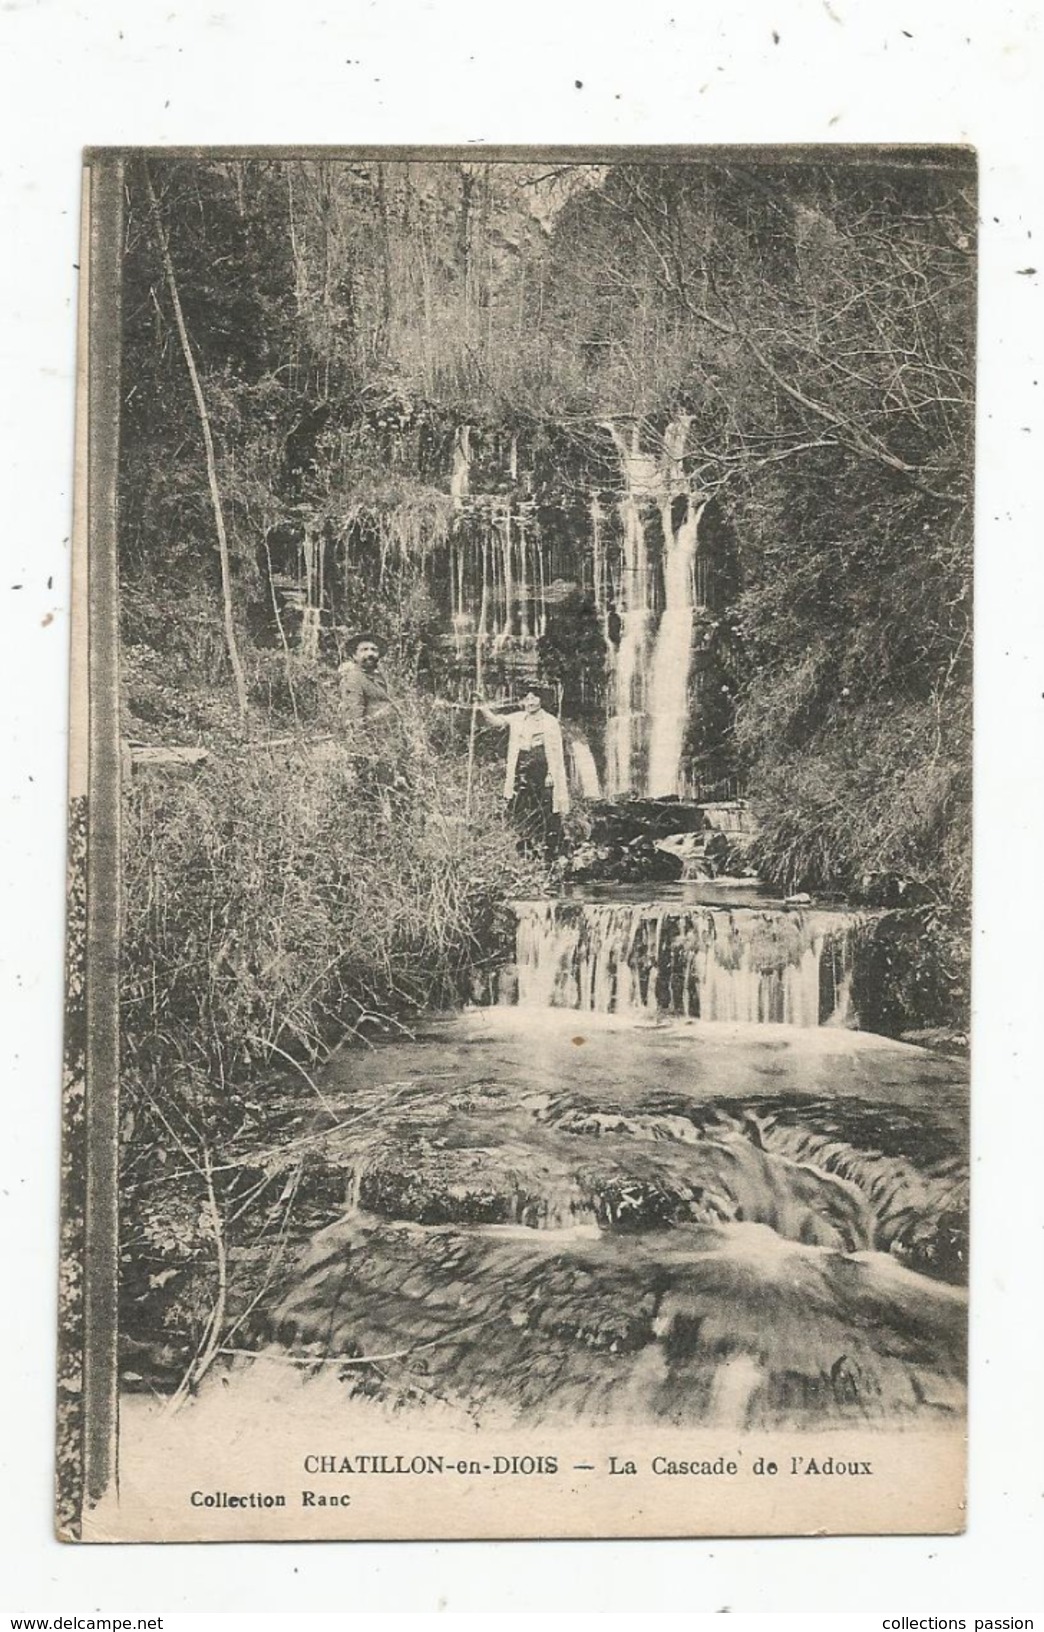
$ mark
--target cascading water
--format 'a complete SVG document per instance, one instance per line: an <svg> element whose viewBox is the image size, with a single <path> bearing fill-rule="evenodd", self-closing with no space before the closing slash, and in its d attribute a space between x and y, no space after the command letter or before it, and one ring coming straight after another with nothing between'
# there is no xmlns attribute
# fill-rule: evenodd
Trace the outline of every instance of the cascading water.
<svg viewBox="0 0 1044 1632"><path fill-rule="evenodd" d="M682 906L672 903L537 901L517 905L517 1002L524 1008L562 1008L636 1015L668 1014L716 1022L775 1023L801 1027L854 1024L849 995L852 952L859 919L837 912Z"/></svg>
<svg viewBox="0 0 1044 1632"><path fill-rule="evenodd" d="M641 452L634 429L629 440L611 427L626 488L621 502L623 572L620 587L621 638L613 666L608 708L607 783L612 797L636 793L654 797L677 797L681 790L683 745L690 712L689 684L692 665L693 613L697 603L695 563L699 522L706 504L694 495L683 463L690 416L681 416L666 427L659 455ZM646 534L658 512L662 531L662 573L654 572L654 554Z"/></svg>
<svg viewBox="0 0 1044 1632"><path fill-rule="evenodd" d="M513 620L516 604L511 529L511 515L509 507L505 507L502 517L498 518L501 544L503 597L504 610L503 623L494 645L502 645L511 637L513 630Z"/></svg>
<svg viewBox="0 0 1044 1632"><path fill-rule="evenodd" d="M455 508L459 509L469 492L471 455L471 426L462 424L457 430L454 437L450 481L450 493Z"/></svg>
<svg viewBox="0 0 1044 1632"><path fill-rule="evenodd" d="M573 778L586 799L596 800L601 797L601 785L594 756L588 743L580 737L575 737L569 744L569 754Z"/></svg>
<svg viewBox="0 0 1044 1632"><path fill-rule="evenodd" d="M641 748L640 729L644 714L644 687L648 646L648 633L652 610L650 602L650 571L648 545L638 503L633 494L627 493L620 502L622 533L624 591L621 637L613 666L607 738L608 782L611 791L616 797L634 790L636 750Z"/></svg>
<svg viewBox="0 0 1044 1632"><path fill-rule="evenodd" d="M476 1418L485 1402L532 1425L560 1405L565 1421L658 1421L737 1429L959 1415L966 1224L962 1067L858 1029L851 995L863 920L853 913L745 903L721 886L659 886L654 901L614 884L615 897L517 903L515 972L503 971L499 1004L419 1017L411 1033L338 1055L326 1072L323 1102L345 1112L312 1134L279 1147L295 1202L282 1227L315 1234L267 1318L281 1343L301 1344L303 1362L344 1360L350 1380L397 1412L421 1391ZM539 677L558 608L590 595L601 621L609 667L605 768L609 795L677 796L691 702L694 611L718 600L719 548L685 459L689 419L676 416L653 453L639 445L648 423L608 426L620 459L616 478L589 495L585 514L529 479L512 436L503 479L489 481L489 443L465 424L454 435L449 478L451 526L425 563L460 677L515 689ZM739 807L704 806L700 818L624 813L668 854L701 848L709 827L737 834ZM598 721L565 719L572 778L590 801L599 798ZM322 600L322 552L302 564L308 603Z"/></svg>
<svg viewBox="0 0 1044 1632"><path fill-rule="evenodd" d="M697 543L706 500L696 491L684 461L690 418L681 414L665 427L655 450L643 445L638 421L608 425L619 460L617 480L590 493L583 511L534 499L528 477L520 480L518 444L508 446L502 474L491 486L478 486L489 473L489 450L467 424L456 428L448 475L453 517L446 542L426 563L433 596L443 612L458 671L462 672L473 648L475 677L517 694L520 685L549 677L541 644L562 605L571 617L579 598L598 615L605 641L604 739L592 705L601 687L601 661L585 652L583 682L571 692L567 711L597 747L596 776L585 766L585 794L598 787L611 800L635 796L676 797L684 793L683 752L692 707L693 613L707 598L715 564L714 545Z"/></svg>
<svg viewBox="0 0 1044 1632"><path fill-rule="evenodd" d="M683 743L689 716L688 686L691 664L694 600L694 565L699 520L704 507L687 498L685 514L677 530L672 526L671 503L663 505L663 524L665 543L664 570L664 609L656 635L650 670L649 699L649 755L646 792L653 797L678 795Z"/></svg>
<svg viewBox="0 0 1044 1632"><path fill-rule="evenodd" d="M791 1028L702 1025L681 1019L651 1028L564 1009L497 1008L427 1019L414 1036L339 1055L326 1073L325 1096L346 1115L312 1139L303 1178L298 1140L273 1155L299 1186L296 1215L323 1221L258 1315L262 1336L329 1379L343 1360L342 1391L359 1385L398 1419L417 1395L416 1350L425 1355L424 1392L475 1420L551 1420L790 1430L839 1425L937 1426L962 1414L967 1175L962 1147L963 1077L955 1063L867 1035L815 1030L813 966L819 949L819 1014L824 1008L823 966L842 962L842 914L721 911L672 906L535 902L519 910L524 1001L579 1003L580 986L609 1008L622 972L638 978L623 994L647 1008L650 978L703 953L709 954L697 978L703 1004L730 1019L744 957L758 976L794 970L774 1018L791 1018Z"/></svg>

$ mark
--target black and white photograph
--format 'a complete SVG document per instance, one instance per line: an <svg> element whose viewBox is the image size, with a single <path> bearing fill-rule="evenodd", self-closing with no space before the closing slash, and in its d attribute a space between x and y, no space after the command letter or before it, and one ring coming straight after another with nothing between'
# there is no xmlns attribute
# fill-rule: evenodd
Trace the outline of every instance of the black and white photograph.
<svg viewBox="0 0 1044 1632"><path fill-rule="evenodd" d="M80 634L74 650L58 1530L73 1540L954 1532L963 1528L968 1260L973 464L978 171L970 147L94 150L85 169L79 490Z"/></svg>

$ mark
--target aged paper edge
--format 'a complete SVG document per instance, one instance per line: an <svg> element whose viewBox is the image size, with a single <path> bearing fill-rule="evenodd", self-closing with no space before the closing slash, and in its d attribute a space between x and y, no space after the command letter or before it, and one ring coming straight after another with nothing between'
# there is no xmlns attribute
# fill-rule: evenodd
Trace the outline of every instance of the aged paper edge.
<svg viewBox="0 0 1044 1632"><path fill-rule="evenodd" d="M116 542L116 485L120 397L119 287L122 246L122 161L116 156L84 165L78 329L75 486L73 527L70 679L68 968L63 1101L62 1289L60 1297L57 1528L60 1539L77 1539L86 1505L103 1499L112 1487L116 1470L119 934L120 790L118 696L118 592Z"/></svg>

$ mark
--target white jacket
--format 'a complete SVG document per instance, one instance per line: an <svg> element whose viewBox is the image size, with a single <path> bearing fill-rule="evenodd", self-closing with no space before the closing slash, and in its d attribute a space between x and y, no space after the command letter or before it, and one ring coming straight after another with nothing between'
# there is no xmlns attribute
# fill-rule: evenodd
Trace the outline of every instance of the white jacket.
<svg viewBox="0 0 1044 1632"><path fill-rule="evenodd" d="M557 718L542 709L536 715L528 715L523 711L500 717L496 724L508 726L509 732L504 797L510 799L515 791L515 775L520 750L523 744L523 722L529 721L540 729L553 789L553 811L563 816L570 812L570 799L561 728Z"/></svg>

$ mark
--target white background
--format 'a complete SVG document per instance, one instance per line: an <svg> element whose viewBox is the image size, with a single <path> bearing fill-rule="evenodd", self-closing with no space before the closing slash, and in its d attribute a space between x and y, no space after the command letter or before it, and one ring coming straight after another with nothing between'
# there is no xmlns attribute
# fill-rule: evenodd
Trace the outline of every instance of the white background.
<svg viewBox="0 0 1044 1632"><path fill-rule="evenodd" d="M1034 8L946 0L738 0L735 5L649 0L630 7L547 0L518 4L202 0L1 0L0 14L2 253L0 599L4 718L3 1083L0 1208L5 1245L0 1352L4 1370L0 1534L7 1559L0 1606L16 1614L159 1614L181 1610L860 1610L891 1614L1028 1614L1040 1574L1044 1442L1041 1298L1044 945L1041 850L1044 665L1040 291L1044 271L1042 55ZM983 220L977 559L977 871L972 1463L970 1530L964 1538L691 1543L62 1548L50 1538L68 577L79 151L85 143L292 142L868 142L973 142L980 151Z"/></svg>

